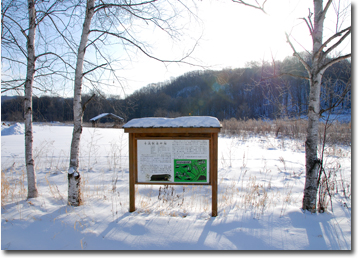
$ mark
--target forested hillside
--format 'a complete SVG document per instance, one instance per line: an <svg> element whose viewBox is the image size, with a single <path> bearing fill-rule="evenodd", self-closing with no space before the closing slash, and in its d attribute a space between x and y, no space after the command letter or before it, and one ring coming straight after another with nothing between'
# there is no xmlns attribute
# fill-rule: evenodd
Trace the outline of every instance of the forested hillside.
<svg viewBox="0 0 359 259"><path fill-rule="evenodd" d="M234 117L238 119L255 118L268 118L289 117L307 114L307 101L309 89L309 82L304 78L306 74L303 67L293 56L281 62L277 61L275 65L252 62L246 68L226 69L219 71L196 71L190 72L166 82L151 84L135 92L124 99L120 99L113 96L109 97L95 92L83 96L83 103L86 107L84 117L85 122L99 114L105 112L114 113L128 120L141 117L172 117L190 115L203 115L214 116L221 120ZM350 83L351 69L351 63L345 60L329 68L325 73L322 87L321 106L323 110L335 106L335 112L351 112L351 87ZM73 120L72 98L42 96L33 98L33 115L34 121L69 121ZM2 100L2 121L21 121L23 117L23 97L11 98L13 99Z"/></svg>

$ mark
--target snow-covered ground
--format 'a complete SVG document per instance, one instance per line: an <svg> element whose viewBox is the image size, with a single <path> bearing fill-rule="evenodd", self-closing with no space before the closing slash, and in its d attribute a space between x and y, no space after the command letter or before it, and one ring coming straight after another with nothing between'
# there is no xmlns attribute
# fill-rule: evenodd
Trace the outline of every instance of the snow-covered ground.
<svg viewBox="0 0 359 259"><path fill-rule="evenodd" d="M327 199L327 212L312 214L300 210L305 177L304 168L304 143L288 139L275 138L271 136L235 137L220 136L218 155L218 217L211 217L211 186L178 186L136 185L136 212L129 213L128 158L128 136L122 129L84 128L81 143L81 162L84 205L77 207L67 206L67 173L72 127L59 124L34 124L34 148L39 198L26 200L27 188L24 160L24 147L23 124L2 127L1 146L2 187L1 228L1 250L8 250L149 250L352 250L351 227L351 147L327 147L325 163L330 186L334 194L331 200Z"/></svg>

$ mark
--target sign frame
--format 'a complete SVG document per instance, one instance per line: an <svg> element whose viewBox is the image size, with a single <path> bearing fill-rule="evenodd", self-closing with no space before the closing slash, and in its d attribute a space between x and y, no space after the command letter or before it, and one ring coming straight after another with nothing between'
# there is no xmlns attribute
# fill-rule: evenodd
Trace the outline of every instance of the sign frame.
<svg viewBox="0 0 359 259"><path fill-rule="evenodd" d="M210 185L212 188L212 217L216 217L218 208L217 207L218 193L217 195L218 183L218 134L221 128L219 127L170 127L166 128L162 127L154 128L124 127L125 133L129 133L129 212L133 212L136 210L135 205L135 184L156 185ZM189 182L138 182L138 163L137 140L148 140L209 140L209 162L207 166L209 166L209 182L197 182L193 183Z"/></svg>
<svg viewBox="0 0 359 259"><path fill-rule="evenodd" d="M186 138L176 139L148 138L144 139L136 139L137 143L137 160L136 184L162 184L166 185L181 184L181 185L189 183L196 184L203 184L210 185L210 149L209 147L210 139L196 139ZM182 180L176 179L176 171L187 171L182 169L176 170L176 162L180 163L186 161L194 161L196 160L205 160L205 180ZM141 175L141 166L144 166L147 170L155 172L155 174L150 173L145 175L145 171ZM190 142L204 141L197 146ZM146 167L147 160L152 161L152 165ZM205 150L197 149L198 146L202 146ZM141 165L141 155L145 162ZM186 148L186 154L180 149ZM202 165L198 165L199 169L202 169ZM189 170L189 175L193 173ZM184 168L188 167L188 165L182 167ZM154 177L158 179L151 179Z"/></svg>

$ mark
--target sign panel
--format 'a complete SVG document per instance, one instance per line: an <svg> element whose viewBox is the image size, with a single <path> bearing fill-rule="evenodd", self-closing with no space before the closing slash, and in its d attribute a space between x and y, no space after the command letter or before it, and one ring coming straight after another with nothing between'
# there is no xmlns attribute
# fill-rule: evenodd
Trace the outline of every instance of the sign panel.
<svg viewBox="0 0 359 259"><path fill-rule="evenodd" d="M209 183L209 140L181 140L153 139L139 139L137 142L137 157L138 183L152 183L156 182L171 183Z"/></svg>

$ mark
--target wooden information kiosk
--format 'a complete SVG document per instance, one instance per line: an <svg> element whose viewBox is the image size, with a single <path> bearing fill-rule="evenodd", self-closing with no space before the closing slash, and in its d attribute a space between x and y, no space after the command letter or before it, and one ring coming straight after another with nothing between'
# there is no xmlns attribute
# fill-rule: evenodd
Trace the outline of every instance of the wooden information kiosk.
<svg viewBox="0 0 359 259"><path fill-rule="evenodd" d="M148 118L134 119L130 121L123 126L125 132L129 134L129 194L130 198L129 211L131 212L135 211L135 184L142 184L173 185L212 185L212 217L217 216L217 186L218 136L221 126L217 118L206 116L188 116L190 117L166 118Z"/></svg>

